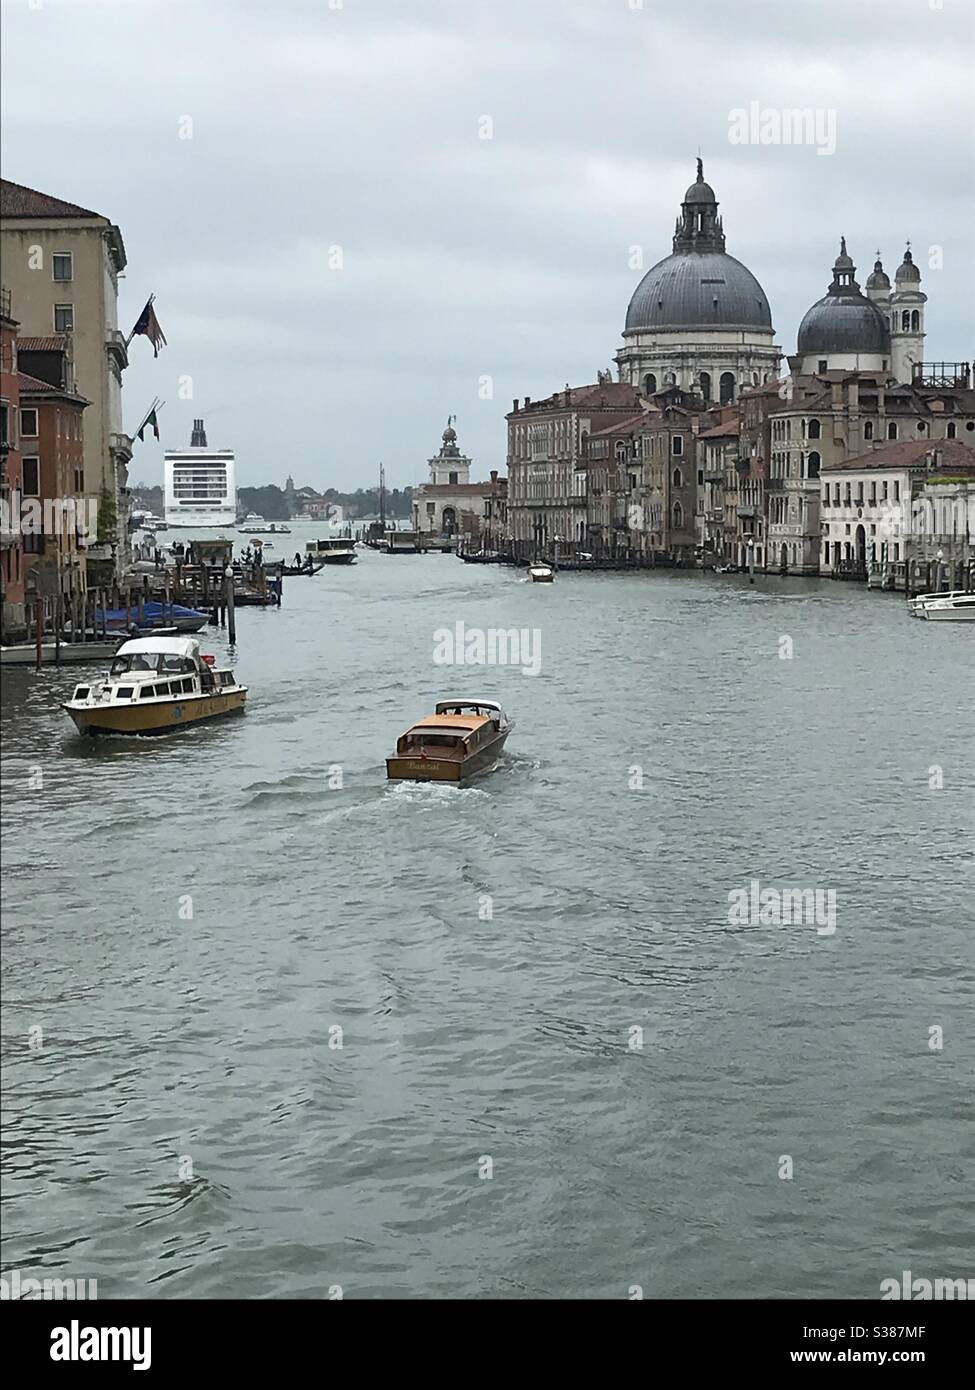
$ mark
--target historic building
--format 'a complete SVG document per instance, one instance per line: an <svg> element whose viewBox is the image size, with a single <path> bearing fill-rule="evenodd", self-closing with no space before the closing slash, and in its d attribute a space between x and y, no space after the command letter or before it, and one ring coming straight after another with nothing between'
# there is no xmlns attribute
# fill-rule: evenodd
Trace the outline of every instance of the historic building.
<svg viewBox="0 0 975 1390"><path fill-rule="evenodd" d="M622 347L616 355L620 381L639 386L647 397L668 384L700 392L705 401L732 402L743 390L777 376L782 353L775 343L769 304L761 285L746 266L725 251L725 237L715 194L703 176L703 164L699 158L696 181L687 189L674 235L672 253L648 270L632 296L627 313Z"/></svg>
<svg viewBox="0 0 975 1390"><path fill-rule="evenodd" d="M49 342L56 337L65 348L72 379L64 385L92 402L86 419L84 472L87 492L100 503L100 531L105 527L106 554L113 553L118 577L126 565L128 473L133 441L122 431L121 376L128 363L126 340L117 325L118 280L127 263L120 229L107 218L66 201L5 180L0 180L0 241L2 245L5 285L11 289L22 335Z"/></svg>
<svg viewBox="0 0 975 1390"><path fill-rule="evenodd" d="M600 373L596 384L564 389L536 403L526 396L522 405L516 399L507 419L508 515L510 540L518 559L553 553L556 542L585 550L588 542L589 515L586 464L588 439L593 433L633 416L640 408L641 394L636 386L611 380L610 372Z"/></svg>
<svg viewBox="0 0 975 1390"><path fill-rule="evenodd" d="M22 534L19 525L19 499L22 493L22 472L20 452L20 398L17 339L18 323L12 316L10 291L5 288L0 291L0 499L3 503L0 533L0 579L2 583L2 621L0 633L4 642L16 641L26 635L24 558Z"/></svg>
<svg viewBox="0 0 975 1390"><path fill-rule="evenodd" d="M439 536L480 535L484 534L486 520L490 519L494 532L504 512L502 492L506 489L499 483L497 470L492 470L490 482L472 482L470 478L472 459L462 454L457 441L457 434L450 416L438 453L428 460L429 481L415 488L412 495L412 518L414 531L432 533Z"/></svg>
<svg viewBox="0 0 975 1390"><path fill-rule="evenodd" d="M969 491L975 483L975 449L958 440L914 439L825 464L821 484L821 573L865 579L874 569L894 587L903 588L906 581L913 593L947 577L950 587L962 587L971 579L971 516L968 510Z"/></svg>

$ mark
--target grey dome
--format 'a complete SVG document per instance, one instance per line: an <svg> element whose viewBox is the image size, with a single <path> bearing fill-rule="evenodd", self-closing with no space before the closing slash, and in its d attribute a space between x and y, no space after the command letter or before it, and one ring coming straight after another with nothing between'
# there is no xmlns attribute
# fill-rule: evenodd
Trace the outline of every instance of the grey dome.
<svg viewBox="0 0 975 1390"><path fill-rule="evenodd" d="M685 194L684 203L716 203L716 197L710 185L702 180L699 180L689 186Z"/></svg>
<svg viewBox="0 0 975 1390"><path fill-rule="evenodd" d="M885 318L873 303L854 290L843 292L830 292L808 310L799 327L797 344L798 354L855 352L884 354L890 351L889 331Z"/></svg>
<svg viewBox="0 0 975 1390"><path fill-rule="evenodd" d="M890 280L883 268L881 260L878 258L875 262L873 271L869 276L866 282L866 287L868 290L875 289L890 289Z"/></svg>
<svg viewBox="0 0 975 1390"><path fill-rule="evenodd" d="M912 254L909 249L905 250L903 262L898 268L895 274L896 283L909 282L919 282L921 277L918 268L913 262Z"/></svg>
<svg viewBox="0 0 975 1390"><path fill-rule="evenodd" d="M659 262L648 271L632 296L627 313L625 331L716 326L733 326L771 331L772 325L768 301L758 281L742 263L723 251L691 251L672 254Z"/></svg>

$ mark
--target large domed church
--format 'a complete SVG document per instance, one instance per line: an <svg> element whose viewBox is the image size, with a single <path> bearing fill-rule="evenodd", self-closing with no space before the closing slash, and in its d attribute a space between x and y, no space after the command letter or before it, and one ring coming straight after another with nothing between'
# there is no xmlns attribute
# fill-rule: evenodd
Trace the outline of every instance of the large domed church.
<svg viewBox="0 0 975 1390"><path fill-rule="evenodd" d="M762 287L747 267L726 252L722 221L713 189L704 181L703 162L699 157L696 181L687 189L675 230L672 254L657 263L645 275L631 298L626 318L623 347L616 353L620 381L636 385L648 395L669 385L700 392L709 401L729 402L737 399L741 391L777 377L782 354L774 339L770 308Z"/></svg>

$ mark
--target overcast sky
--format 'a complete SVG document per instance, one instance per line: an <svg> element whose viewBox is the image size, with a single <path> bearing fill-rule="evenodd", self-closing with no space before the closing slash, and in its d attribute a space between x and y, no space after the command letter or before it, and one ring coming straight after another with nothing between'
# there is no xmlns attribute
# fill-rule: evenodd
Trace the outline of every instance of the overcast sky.
<svg viewBox="0 0 975 1390"><path fill-rule="evenodd" d="M909 236L928 293L926 360L973 357L972 0L460 0L3 0L3 172L6 177L96 210L120 224L130 262L120 290L120 326L127 332L151 290L169 343L156 361L145 338L134 341L123 394L129 431L155 394L165 399L161 444L136 445L132 479L162 483L162 448L188 444L192 416L205 416L210 444L237 450L239 484L285 481L346 488L372 484L383 459L390 486L421 482L450 412L479 478L505 463L505 414L514 398L592 381L618 348L628 300L642 273L630 267L630 247L643 247L644 270L669 252L675 217L700 149L724 219L728 250L754 271L769 297L778 344L791 353L802 312L825 292L842 232L864 283L878 246L892 278ZM807 107L835 113L837 148L730 143L729 113L754 101L763 109ZM182 375L192 377L193 401L177 399ZM943 247L943 269L928 268L930 246ZM332 247L341 247L342 268L329 268Z"/></svg>

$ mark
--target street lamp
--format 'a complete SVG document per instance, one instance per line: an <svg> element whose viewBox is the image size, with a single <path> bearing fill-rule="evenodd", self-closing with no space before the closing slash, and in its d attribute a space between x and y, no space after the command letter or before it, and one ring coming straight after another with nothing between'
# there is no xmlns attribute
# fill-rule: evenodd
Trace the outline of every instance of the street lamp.
<svg viewBox="0 0 975 1390"><path fill-rule="evenodd" d="M750 584L754 584L755 543L753 539L748 539L746 543L748 558L748 564L749 580Z"/></svg>

